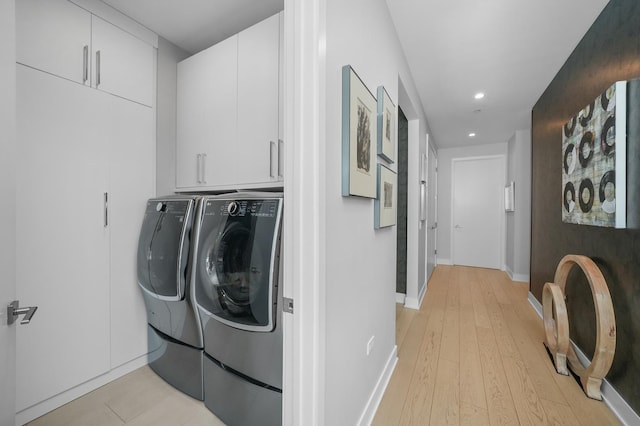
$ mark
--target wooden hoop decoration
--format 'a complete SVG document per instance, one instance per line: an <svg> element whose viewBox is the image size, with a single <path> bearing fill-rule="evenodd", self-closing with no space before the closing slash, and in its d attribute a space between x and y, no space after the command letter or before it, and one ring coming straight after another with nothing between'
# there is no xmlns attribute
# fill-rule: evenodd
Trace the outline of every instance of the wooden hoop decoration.
<svg viewBox="0 0 640 426"><path fill-rule="evenodd" d="M602 398L600 389L602 381L611 367L615 353L616 339L616 326L614 312L610 294L605 280L600 270L589 257L578 255L567 255L560 262L556 270L554 281L564 296L567 277L573 266L577 264L587 277L592 293L596 315L596 341L593 358L588 366L582 366L571 344L567 353L568 366L580 378L583 389L587 396L591 398L601 400Z"/></svg>
<svg viewBox="0 0 640 426"><path fill-rule="evenodd" d="M560 374L569 375L567 368L567 354L570 346L568 317L563 293L559 286L553 283L545 283L543 290L542 300L543 310L543 321L545 332L545 344L551 353L556 370Z"/></svg>

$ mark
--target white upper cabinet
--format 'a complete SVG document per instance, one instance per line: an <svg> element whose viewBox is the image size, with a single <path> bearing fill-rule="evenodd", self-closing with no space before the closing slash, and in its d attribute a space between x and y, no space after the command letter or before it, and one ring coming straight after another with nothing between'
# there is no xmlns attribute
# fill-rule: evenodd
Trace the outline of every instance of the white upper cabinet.
<svg viewBox="0 0 640 426"><path fill-rule="evenodd" d="M18 0L16 4L16 25L17 62L39 70L125 98L149 106L153 106L155 97L155 48L146 42L67 0Z"/></svg>
<svg viewBox="0 0 640 426"><path fill-rule="evenodd" d="M178 64L177 99L177 138L179 146L177 153L177 188L184 188L231 184L234 180L237 130L237 34L183 61Z"/></svg>
<svg viewBox="0 0 640 426"><path fill-rule="evenodd" d="M281 14L277 14L185 60L178 64L177 141L176 186L178 190L193 189L213 189L260 188L281 186L283 178L283 143L279 138L280 76Z"/></svg>
<svg viewBox="0 0 640 426"><path fill-rule="evenodd" d="M18 0L16 4L16 48L17 62L34 68L39 69L82 84L89 84L89 60L91 40L91 14L85 10L65 0L49 0L45 1L25 0Z"/></svg>
<svg viewBox="0 0 640 426"><path fill-rule="evenodd" d="M271 17L241 32L238 39L238 156L240 173L238 177L238 183L243 184L261 183L282 180L282 165L279 160L279 152L282 148L282 143L279 139L279 65L280 14Z"/></svg>
<svg viewBox="0 0 640 426"><path fill-rule="evenodd" d="M92 86L100 90L138 102L152 107L155 94L155 82L153 78L155 62L153 47L130 34L96 16L92 16L92 53L91 58L92 70Z"/></svg>

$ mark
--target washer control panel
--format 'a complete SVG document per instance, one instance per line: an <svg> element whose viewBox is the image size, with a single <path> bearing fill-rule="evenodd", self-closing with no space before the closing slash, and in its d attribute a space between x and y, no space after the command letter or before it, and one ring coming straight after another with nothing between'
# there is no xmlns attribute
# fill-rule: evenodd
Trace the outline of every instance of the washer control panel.
<svg viewBox="0 0 640 426"><path fill-rule="evenodd" d="M222 216L241 217L249 216L252 217L276 217L278 213L278 208L280 200L276 199L250 199L246 200L208 200L206 204L206 215L210 214Z"/></svg>

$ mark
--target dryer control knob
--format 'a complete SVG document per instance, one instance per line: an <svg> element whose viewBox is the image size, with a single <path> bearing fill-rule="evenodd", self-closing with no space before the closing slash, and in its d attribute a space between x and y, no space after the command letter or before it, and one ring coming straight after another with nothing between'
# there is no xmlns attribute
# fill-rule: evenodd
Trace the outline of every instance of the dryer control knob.
<svg viewBox="0 0 640 426"><path fill-rule="evenodd" d="M227 209L228 213L232 216L234 216L238 214L239 210L240 210L239 205L236 201L233 201L228 204Z"/></svg>

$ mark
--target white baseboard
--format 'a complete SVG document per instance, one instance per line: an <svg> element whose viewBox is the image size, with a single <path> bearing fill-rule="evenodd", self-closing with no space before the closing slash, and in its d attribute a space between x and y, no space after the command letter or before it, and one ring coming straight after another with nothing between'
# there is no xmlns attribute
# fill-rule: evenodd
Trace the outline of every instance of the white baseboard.
<svg viewBox="0 0 640 426"><path fill-rule="evenodd" d="M640 424L640 417L627 403L624 399L605 378L602 383L601 392L604 403L606 404L624 425L631 425ZM543 317L541 304L529 291L528 300L541 319ZM591 362L588 358L572 340L571 343L580 361L584 366Z"/></svg>
<svg viewBox="0 0 640 426"><path fill-rule="evenodd" d="M361 416L357 423L358 426L371 425L380 403L390 380L392 374L398 362L397 353L397 346L395 345L377 382Z"/></svg>
<svg viewBox="0 0 640 426"><path fill-rule="evenodd" d="M437 258L437 264L440 265L451 265L453 264L451 259L441 258Z"/></svg>
<svg viewBox="0 0 640 426"><path fill-rule="evenodd" d="M418 298L411 297L407 297L405 300L405 304L404 305L405 307L410 309L419 310L420 306L420 302Z"/></svg>
<svg viewBox="0 0 640 426"><path fill-rule="evenodd" d="M419 310L423 300L426 293L426 291L427 285L425 284L417 298L413 297L406 297L405 300L404 304L406 308L412 309Z"/></svg>
<svg viewBox="0 0 640 426"><path fill-rule="evenodd" d="M507 266L505 266L505 270L509 276L512 281L519 282L530 282L530 276L525 274L519 274L515 273Z"/></svg>
<svg viewBox="0 0 640 426"><path fill-rule="evenodd" d="M405 304L406 294L396 292L396 299L395 299L397 304Z"/></svg>
<svg viewBox="0 0 640 426"><path fill-rule="evenodd" d="M145 365L148 363L147 354L145 354L113 369L106 373L43 401L16 413L15 421L16 426L23 425L45 414L94 390L112 381Z"/></svg>
<svg viewBox="0 0 640 426"><path fill-rule="evenodd" d="M424 286L423 286L419 296L419 301L418 306L420 307L423 301L426 294L427 287L427 283L425 283Z"/></svg>

